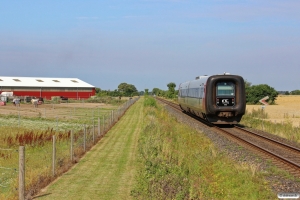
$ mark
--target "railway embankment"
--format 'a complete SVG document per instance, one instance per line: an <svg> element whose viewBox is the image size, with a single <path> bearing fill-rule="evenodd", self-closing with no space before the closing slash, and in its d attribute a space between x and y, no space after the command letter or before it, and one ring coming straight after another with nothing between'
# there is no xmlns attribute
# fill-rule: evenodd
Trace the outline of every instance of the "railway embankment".
<svg viewBox="0 0 300 200"><path fill-rule="evenodd" d="M268 172L260 162L255 162L258 158L248 153L242 148L235 146L221 137L214 134L207 129L199 126L183 115L179 115L178 112L158 104L151 98L142 98L132 106L121 119L105 136L96 146L91 149L73 169L66 173L54 183L42 191L36 199L276 199L277 195L276 191L281 187L283 193L288 186L277 180L267 179ZM280 185L275 189L271 187L276 181ZM291 186L291 182L287 183Z"/></svg>
<svg viewBox="0 0 300 200"><path fill-rule="evenodd" d="M208 136L194 124L182 115L171 109L157 105L149 100L145 105L144 112L144 122L143 129L139 143L139 166L137 184L132 193L137 199L272 199L276 198L276 194L272 193L267 181L263 177L255 164L239 163L227 157L227 153L221 152L218 149Z"/></svg>
<svg viewBox="0 0 300 200"><path fill-rule="evenodd" d="M247 166L248 170L255 174L260 174L261 177L266 180L268 187L276 194L283 192L298 192L300 189L299 178L291 176L287 172L280 169L274 166L270 160L263 158L241 146L217 133L210 128L203 124L202 124L188 116L183 114L179 111L168 106L165 106L169 113L176 118L176 120L188 125L193 128L200 131L214 143L214 145L218 150L219 154L223 154L231 160L236 162L239 165L243 165ZM287 142L284 138L280 140ZM270 134L267 135L270 136Z"/></svg>

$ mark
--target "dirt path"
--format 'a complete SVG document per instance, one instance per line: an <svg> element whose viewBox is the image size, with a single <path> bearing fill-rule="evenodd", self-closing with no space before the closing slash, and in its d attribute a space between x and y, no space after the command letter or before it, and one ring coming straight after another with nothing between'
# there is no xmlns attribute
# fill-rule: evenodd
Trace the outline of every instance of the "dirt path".
<svg viewBox="0 0 300 200"><path fill-rule="evenodd" d="M130 194L134 182L136 171L137 144L143 120L143 102L140 100L132 106L118 123L114 127L111 131L107 133L103 139L89 152L85 156L74 168L65 174L55 182L41 192L35 199L44 200L51 199L125 199L131 199Z"/></svg>

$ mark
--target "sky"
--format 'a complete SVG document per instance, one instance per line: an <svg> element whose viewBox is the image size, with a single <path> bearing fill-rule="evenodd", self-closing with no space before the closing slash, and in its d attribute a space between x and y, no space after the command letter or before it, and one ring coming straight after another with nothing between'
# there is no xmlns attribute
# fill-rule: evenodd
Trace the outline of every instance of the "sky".
<svg viewBox="0 0 300 200"><path fill-rule="evenodd" d="M167 84L173 82L178 86L183 82L195 79L196 76L222 74L226 72L241 76L253 85L266 84L279 91L292 91L300 88L300 0L294 0L154 0L111 0L107 1L91 0L65 0L61 1L45 0L23 0L21 1L1 1L0 12L0 76L78 78L104 90L115 90L123 82L134 85L139 91L156 88L167 90Z"/></svg>

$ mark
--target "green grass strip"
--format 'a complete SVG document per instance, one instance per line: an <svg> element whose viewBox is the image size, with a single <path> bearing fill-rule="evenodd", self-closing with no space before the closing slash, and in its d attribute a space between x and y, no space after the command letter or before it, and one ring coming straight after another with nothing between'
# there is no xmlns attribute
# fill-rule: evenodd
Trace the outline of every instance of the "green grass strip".
<svg viewBox="0 0 300 200"><path fill-rule="evenodd" d="M207 137L188 126L179 122L160 106L154 106L151 100L145 101L143 130L139 142L139 172L136 185L131 194L137 199L229 199L246 199L276 199L276 197L270 190L268 184L257 170L257 166L252 166L238 164L225 155L218 152L212 143Z"/></svg>
<svg viewBox="0 0 300 200"><path fill-rule="evenodd" d="M138 101L130 108L122 118L105 136L102 140L85 155L75 167L66 173L42 192L38 199L100 199L131 199L130 193L134 184L136 173L137 147L139 135L141 131L143 119L143 106L142 101Z"/></svg>

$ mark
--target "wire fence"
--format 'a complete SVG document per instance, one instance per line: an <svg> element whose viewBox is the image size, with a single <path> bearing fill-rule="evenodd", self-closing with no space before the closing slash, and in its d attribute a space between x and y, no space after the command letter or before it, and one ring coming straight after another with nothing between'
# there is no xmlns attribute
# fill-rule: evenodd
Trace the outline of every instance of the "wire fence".
<svg viewBox="0 0 300 200"><path fill-rule="evenodd" d="M129 100L119 107L113 110L100 110L98 115L98 109L91 110L86 109L84 114L80 114L78 109L78 116L86 117L80 121L72 120L65 120L66 115L60 115L55 119L41 120L43 123L34 123L37 129L27 129L22 133L15 134L12 138L7 132L4 141L7 147L0 148L0 199L13 199L19 197L19 199L29 199L41 189L47 185L57 177L68 170L73 164L77 163L84 154L105 135L110 128L120 119L129 107L139 99L137 98ZM14 126L20 128L30 120L24 117L20 117L20 121L14 121L8 126ZM20 148L24 146L24 158L21 159ZM20 162L24 164L24 175ZM60 124L69 123L69 126ZM44 130L44 126L49 126ZM70 110L66 112L70 114ZM77 123L79 122L87 122L85 123ZM88 113L91 114L87 117Z"/></svg>
<svg viewBox="0 0 300 200"><path fill-rule="evenodd" d="M38 107L34 107L30 105L14 106L13 105L9 106L4 106L0 107L1 112L0 114L5 113L5 119L0 118L0 126L7 125L12 125L16 126L21 127L25 125L28 127L28 121L32 121L32 118L39 119L44 123L48 123L46 126L55 127L55 122L58 127L58 121L62 122L66 122L78 123L82 124L83 123L92 124L91 119L95 119L95 118L104 116L110 114L111 110L118 110L122 108L116 108L116 106L103 107L99 104L95 107L88 107L84 105L87 103L78 104L74 106L70 103L66 103L64 104L44 104ZM5 120L5 123L1 123L1 122Z"/></svg>

